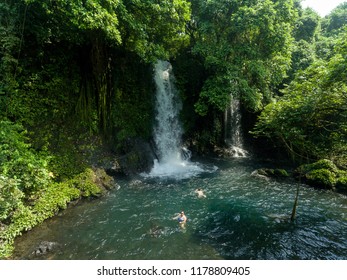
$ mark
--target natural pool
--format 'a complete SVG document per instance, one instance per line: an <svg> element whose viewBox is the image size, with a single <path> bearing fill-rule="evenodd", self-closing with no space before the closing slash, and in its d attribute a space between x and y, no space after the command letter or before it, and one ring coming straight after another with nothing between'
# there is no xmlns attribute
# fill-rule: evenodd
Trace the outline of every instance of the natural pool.
<svg viewBox="0 0 347 280"><path fill-rule="evenodd" d="M297 182L290 180L267 180L252 176L251 172L265 163L249 158L237 158L225 160L215 159L202 160L202 169L206 171L181 179L177 178L147 177L140 176L129 179L116 179L119 187L102 198L71 208L17 239L15 255L17 259L152 259L319 259L347 259L347 197L334 192L319 190L301 184L296 220L292 222L288 221L293 205L297 186ZM41 241L55 242L57 246L51 253L35 257L32 253ZM188 222L184 230L171 218L182 209L186 212ZM199 199L193 191L200 186L208 197Z"/></svg>

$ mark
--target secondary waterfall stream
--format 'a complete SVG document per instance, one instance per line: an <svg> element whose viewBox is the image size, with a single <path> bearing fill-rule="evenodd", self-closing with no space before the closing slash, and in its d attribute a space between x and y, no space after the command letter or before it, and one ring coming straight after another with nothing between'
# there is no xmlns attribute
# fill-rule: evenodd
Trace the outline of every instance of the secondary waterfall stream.
<svg viewBox="0 0 347 280"><path fill-rule="evenodd" d="M241 120L241 114L240 103L239 99L235 98L231 95L231 101L229 107L225 111L225 116L224 120L225 128L224 127L225 135L225 143L228 145L230 154L234 157L246 157L248 153L244 148L242 133Z"/></svg>

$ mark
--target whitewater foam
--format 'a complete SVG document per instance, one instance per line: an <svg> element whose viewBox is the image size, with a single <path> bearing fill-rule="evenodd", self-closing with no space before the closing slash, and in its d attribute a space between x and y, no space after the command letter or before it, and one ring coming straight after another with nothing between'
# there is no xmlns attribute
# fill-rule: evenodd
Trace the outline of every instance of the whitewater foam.
<svg viewBox="0 0 347 280"><path fill-rule="evenodd" d="M158 160L154 160L154 165L152 169L149 173L144 173L140 174L144 177L149 178L177 179L175 180L186 179L193 177L195 177L203 173L212 173L219 169L215 166L209 166L201 164L202 163L193 162L186 160L174 161L170 161L162 163L158 162Z"/></svg>

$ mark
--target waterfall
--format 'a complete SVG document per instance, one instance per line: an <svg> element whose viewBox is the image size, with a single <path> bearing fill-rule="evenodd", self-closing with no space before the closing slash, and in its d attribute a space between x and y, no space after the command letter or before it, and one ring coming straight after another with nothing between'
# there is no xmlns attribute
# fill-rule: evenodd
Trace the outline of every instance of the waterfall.
<svg viewBox="0 0 347 280"><path fill-rule="evenodd" d="M144 174L145 176L156 177L161 177L188 178L204 171L198 163L194 163L190 161L191 153L188 149L182 146L182 136L183 132L179 120L179 113L182 107L178 94L174 84L174 77L172 71L172 67L169 62L159 61L155 64L154 71L154 79L156 86L156 115L154 131L154 139L157 151L158 159L154 161L154 166L149 174Z"/></svg>
<svg viewBox="0 0 347 280"><path fill-rule="evenodd" d="M181 161L181 148L182 129L179 120L179 113L181 109L181 103L174 85L174 78L172 72L172 67L168 62L162 61L158 61L155 66L155 74L154 78L157 89L156 94L156 121L154 131L154 138L157 149L159 161L163 163L173 161Z"/></svg>
<svg viewBox="0 0 347 280"><path fill-rule="evenodd" d="M231 100L230 105L225 111L225 138L224 136L225 142L228 146L228 150L230 154L234 157L246 157L248 152L244 149L242 133L241 117L240 100L236 99L231 96Z"/></svg>

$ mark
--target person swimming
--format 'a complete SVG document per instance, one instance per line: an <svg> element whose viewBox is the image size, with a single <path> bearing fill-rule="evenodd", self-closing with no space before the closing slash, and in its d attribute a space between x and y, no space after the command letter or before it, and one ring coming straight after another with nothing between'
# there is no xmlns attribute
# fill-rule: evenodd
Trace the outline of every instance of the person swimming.
<svg viewBox="0 0 347 280"><path fill-rule="evenodd" d="M185 217L184 211L181 211L181 212L178 217L177 219L179 223L186 223L187 219L186 215Z"/></svg>
<svg viewBox="0 0 347 280"><path fill-rule="evenodd" d="M185 211L181 211L176 217L174 217L175 220L176 218L178 222L181 227L184 228L187 221L187 218L184 212Z"/></svg>
<svg viewBox="0 0 347 280"><path fill-rule="evenodd" d="M177 219L179 223L182 223L186 221L186 218L183 211L182 211L178 217Z"/></svg>
<svg viewBox="0 0 347 280"><path fill-rule="evenodd" d="M202 190L203 189L199 188L195 190L195 192L198 196L198 198L206 198L206 196Z"/></svg>

